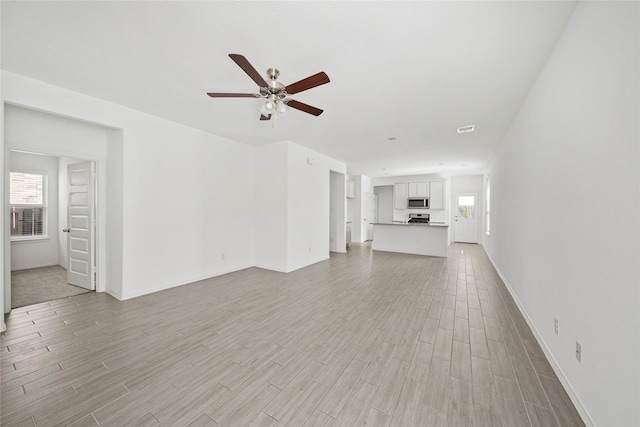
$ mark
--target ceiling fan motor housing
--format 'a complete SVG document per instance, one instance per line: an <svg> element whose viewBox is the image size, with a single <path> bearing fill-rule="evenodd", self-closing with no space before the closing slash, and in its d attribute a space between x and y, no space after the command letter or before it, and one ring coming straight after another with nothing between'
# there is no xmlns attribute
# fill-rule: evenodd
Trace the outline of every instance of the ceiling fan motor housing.
<svg viewBox="0 0 640 427"><path fill-rule="evenodd" d="M280 73L278 69L274 68L267 68L267 74L269 78L266 82L268 85L266 93L262 95L276 95L280 99L284 99L287 95L285 91L284 92L285 86L276 80Z"/></svg>

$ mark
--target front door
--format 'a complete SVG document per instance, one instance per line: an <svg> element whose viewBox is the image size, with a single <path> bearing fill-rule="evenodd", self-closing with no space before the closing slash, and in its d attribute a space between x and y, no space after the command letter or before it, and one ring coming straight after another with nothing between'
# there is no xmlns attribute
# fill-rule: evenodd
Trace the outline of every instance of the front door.
<svg viewBox="0 0 640 427"><path fill-rule="evenodd" d="M68 165L67 169L68 189L68 221L66 230L67 234L68 260L67 279L68 283L91 290L95 289L95 279L94 275L95 265L95 252L94 248L95 230L94 224L95 212L94 194L95 190L95 175L93 162L83 162Z"/></svg>
<svg viewBox="0 0 640 427"><path fill-rule="evenodd" d="M454 233L454 240L457 242L474 243L478 243L478 224L477 217L478 213L477 198L478 200L477 194L467 193L462 194L457 194L456 197Z"/></svg>

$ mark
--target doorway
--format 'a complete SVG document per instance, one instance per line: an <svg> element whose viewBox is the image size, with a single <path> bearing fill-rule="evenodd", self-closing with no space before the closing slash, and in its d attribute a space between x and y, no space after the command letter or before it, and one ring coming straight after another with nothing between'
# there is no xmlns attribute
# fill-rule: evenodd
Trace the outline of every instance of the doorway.
<svg viewBox="0 0 640 427"><path fill-rule="evenodd" d="M455 195L454 226L454 241L466 243L478 243L478 195L475 193L459 193Z"/></svg>
<svg viewBox="0 0 640 427"><path fill-rule="evenodd" d="M393 200L393 185L387 185L383 186L374 186L374 193L376 196L376 213L375 222L388 223L393 222L394 217L393 213L394 209Z"/></svg>
<svg viewBox="0 0 640 427"><path fill-rule="evenodd" d="M342 173L330 170L329 177L329 251L343 253L347 252L346 219L346 176Z"/></svg>
<svg viewBox="0 0 640 427"><path fill-rule="evenodd" d="M95 284L96 292L108 291L118 298L121 296L121 283L122 259L115 256L108 262L107 252L121 254L122 244L122 196L123 156L124 138L122 129L110 127L91 122L5 103L4 108L4 167L5 187L3 207L5 213L9 213L9 176L11 152L39 153L58 158L84 159L95 162L97 182L96 248L96 277ZM11 244L9 233L5 232L3 242L3 290L4 314L11 311L11 293L12 249L19 246ZM9 215L3 215L4 230L9 231ZM107 270L112 271L109 290L107 290ZM107 195L107 179L110 184L110 193ZM56 226L55 231L61 234L62 228ZM110 224L110 232L107 238L107 224ZM59 261L38 266L58 264ZM51 240L57 243L59 239ZM107 212L107 200L109 207Z"/></svg>
<svg viewBox="0 0 640 427"><path fill-rule="evenodd" d="M7 171L9 186L10 233L8 237L11 250L10 262L11 272L9 288L11 309L68 297L95 290L96 252L96 193L95 162L19 150L9 150Z"/></svg>

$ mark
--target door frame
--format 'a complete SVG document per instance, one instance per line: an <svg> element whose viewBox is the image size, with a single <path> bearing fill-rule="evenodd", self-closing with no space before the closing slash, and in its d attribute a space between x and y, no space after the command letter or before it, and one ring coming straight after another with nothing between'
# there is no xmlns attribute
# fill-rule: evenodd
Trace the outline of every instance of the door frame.
<svg viewBox="0 0 640 427"><path fill-rule="evenodd" d="M50 147L21 145L17 146L10 146L4 145L4 192L5 196L2 203L4 212L8 212L10 201L9 197L10 167L11 152L16 151L89 161L95 162L95 186L94 199L96 210L95 240L94 245L96 253L95 260L95 292L106 292L106 227L106 205L99 200L106 200L106 157L89 153L81 153L68 151L54 146ZM4 247L4 288L3 292L4 300L4 314L9 313L11 309L11 248L10 233L6 232L2 243ZM8 215L3 215L5 231L9 229L9 220Z"/></svg>
<svg viewBox="0 0 640 427"><path fill-rule="evenodd" d="M481 223L480 220L481 212L481 203L480 196L478 192L468 191L462 191L454 194L452 203L453 225L453 230L452 241L457 243L456 236L456 227L458 212L457 213L458 205L458 196L475 196L475 213L476 229L475 244L480 244L480 235L479 228Z"/></svg>
<svg viewBox="0 0 640 427"><path fill-rule="evenodd" d="M333 170L329 169L329 210L328 214L329 218L329 252L347 253L346 238L346 211L347 207L346 198L346 174Z"/></svg>

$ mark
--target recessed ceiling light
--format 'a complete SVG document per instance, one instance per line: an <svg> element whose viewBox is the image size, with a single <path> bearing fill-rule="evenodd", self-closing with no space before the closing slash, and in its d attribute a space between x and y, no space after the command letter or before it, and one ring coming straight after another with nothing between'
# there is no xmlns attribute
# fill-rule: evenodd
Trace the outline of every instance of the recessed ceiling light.
<svg viewBox="0 0 640 427"><path fill-rule="evenodd" d="M457 133L466 133L473 132L475 127L474 125L466 125L468 126L463 126L458 128L457 131Z"/></svg>

